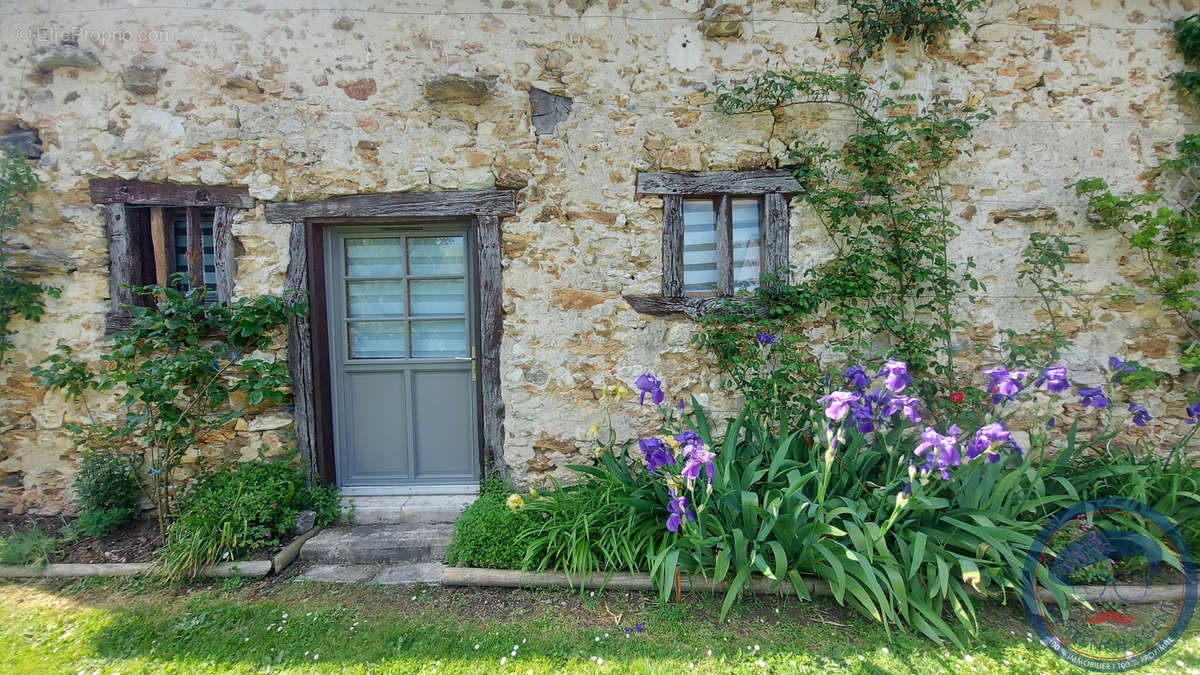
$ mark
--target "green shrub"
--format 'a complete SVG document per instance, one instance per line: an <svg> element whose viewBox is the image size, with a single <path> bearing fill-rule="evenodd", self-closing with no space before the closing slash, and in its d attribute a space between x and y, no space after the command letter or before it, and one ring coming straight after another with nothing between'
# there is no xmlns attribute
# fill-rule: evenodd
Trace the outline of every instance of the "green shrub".
<svg viewBox="0 0 1200 675"><path fill-rule="evenodd" d="M86 449L82 454L82 463L73 484L80 513L76 529L95 538L102 537L138 516L140 492L136 469L131 459L108 449Z"/></svg>
<svg viewBox="0 0 1200 675"><path fill-rule="evenodd" d="M282 536L294 525L298 511L310 509L317 512L316 524L324 526L336 520L340 512L340 498L336 487L311 487L300 467L289 459L268 461L261 460L227 463L199 475L179 501L179 518L168 528L168 542L161 555L160 563L164 576L172 580L193 576L201 567L236 559L254 550L279 546Z"/></svg>
<svg viewBox="0 0 1200 675"><path fill-rule="evenodd" d="M450 565L510 569L519 568L526 555L526 544L518 541L530 521L523 509L511 510L506 503L511 491L507 485L497 478L484 480L478 498L464 510L455 523L452 541L446 552L446 562Z"/></svg>
<svg viewBox="0 0 1200 675"><path fill-rule="evenodd" d="M51 561L57 556L59 548L59 541L43 532L35 523L31 523L30 529L18 531L7 537L0 537L0 564L11 565L43 565Z"/></svg>

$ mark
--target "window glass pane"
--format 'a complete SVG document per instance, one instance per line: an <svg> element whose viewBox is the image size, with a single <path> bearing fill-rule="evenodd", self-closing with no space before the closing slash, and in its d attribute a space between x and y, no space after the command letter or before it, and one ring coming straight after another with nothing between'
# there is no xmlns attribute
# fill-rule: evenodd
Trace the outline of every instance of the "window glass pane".
<svg viewBox="0 0 1200 675"><path fill-rule="evenodd" d="M403 239L396 237L380 237L376 238L367 238L345 239L346 257L346 276L404 276L403 257Z"/></svg>
<svg viewBox="0 0 1200 675"><path fill-rule="evenodd" d="M454 320L412 320L413 358L425 358L467 356L467 338L466 321L461 319Z"/></svg>
<svg viewBox="0 0 1200 675"><path fill-rule="evenodd" d="M466 313L466 293L464 280L460 279L410 280L412 311L413 316L430 315L453 315Z"/></svg>
<svg viewBox="0 0 1200 675"><path fill-rule="evenodd" d="M347 289L348 316L355 318L369 317L373 318L384 317L403 316L406 312L404 281L400 280L390 281L348 281Z"/></svg>
<svg viewBox="0 0 1200 675"><path fill-rule="evenodd" d="M414 237L409 239L409 273L413 275L461 275L465 273L465 265L463 236L448 236L446 237Z"/></svg>
<svg viewBox="0 0 1200 675"><path fill-rule="evenodd" d="M349 322L350 358L407 358L407 324L402 321L375 321L371 322Z"/></svg>
<svg viewBox="0 0 1200 675"><path fill-rule="evenodd" d="M214 209L200 209L200 216L202 247L203 281L208 290L204 301L211 303L217 302L216 291L215 256L213 241L213 227ZM167 209L173 230L174 262L176 272L189 272L188 256L187 258L189 239L187 229L187 208L182 208ZM180 289L185 291L191 286L187 281L181 283Z"/></svg>
<svg viewBox="0 0 1200 675"><path fill-rule="evenodd" d="M760 248L761 238L759 204L758 199L732 199L731 204L732 236L732 265L734 289L752 289L758 286L760 278L761 256Z"/></svg>
<svg viewBox="0 0 1200 675"><path fill-rule="evenodd" d="M685 293L714 293L717 287L717 275L715 237L715 214L714 203L710 198L701 200L684 200L683 205L684 235L683 240L683 284Z"/></svg>

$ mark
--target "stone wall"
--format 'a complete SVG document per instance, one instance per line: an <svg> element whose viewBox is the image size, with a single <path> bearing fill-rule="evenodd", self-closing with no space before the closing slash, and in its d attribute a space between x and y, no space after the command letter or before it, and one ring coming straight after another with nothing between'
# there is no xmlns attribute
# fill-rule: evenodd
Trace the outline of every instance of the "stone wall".
<svg viewBox="0 0 1200 675"><path fill-rule="evenodd" d="M0 125L38 132L43 148L36 167L43 180L32 219L8 243L39 254L46 282L64 289L40 323L17 325L12 364L0 372L0 509L69 510L69 483L78 459L61 425L83 413L35 386L28 369L60 343L97 355L107 303L107 256L101 208L89 203L87 179L101 177L248 187L258 205L235 219L237 294L280 293L287 264L287 231L264 221L263 201L391 191L520 187L518 214L502 222L504 336L502 366L507 462L520 481L559 474L589 446L585 430L597 421L599 389L650 370L661 376L671 397L693 394L719 412L736 409L710 363L691 349L692 321L639 316L620 295L656 293L660 283L661 199L634 195L636 172L772 167L788 138L804 130L836 139L847 131L836 115L726 117L706 109L706 90L715 80L742 78L765 69L814 69L846 65L832 2L734 2L716 9L699 1L479 0L366 4L326 2L322 10L239 9L240 3L217 0L202 9L145 9L81 0L69 10L44 11L34 0L20 0L7 12L0 52ZM994 347L1000 328L1031 328L1035 305L1015 282L1014 258L1032 227L1052 224L1084 236L1087 250L1068 272L1083 281L1099 323L1077 337L1069 358L1082 382L1098 378L1100 366L1114 353L1175 373L1181 327L1152 302L1119 304L1105 300L1106 288L1142 273L1113 235L1091 229L1067 184L1086 176L1106 176L1116 187L1133 189L1193 122L1165 77L1183 66L1173 52L1171 21L1197 8L1196 1L997 2L971 15L972 32L954 34L933 48L893 45L872 73L903 80L906 91L969 97L997 110L949 172L951 207L964 228L953 252L974 255L990 295L975 306L960 308L971 325L965 339ZM277 409L220 434L210 452L251 455L259 445L286 443L287 413ZM806 268L830 256L817 224L797 208L792 215L793 261ZM1151 414L1168 421L1182 414L1179 389L1147 398ZM618 417L618 434L628 438L652 421L638 413ZM967 361L989 363L989 352Z"/></svg>

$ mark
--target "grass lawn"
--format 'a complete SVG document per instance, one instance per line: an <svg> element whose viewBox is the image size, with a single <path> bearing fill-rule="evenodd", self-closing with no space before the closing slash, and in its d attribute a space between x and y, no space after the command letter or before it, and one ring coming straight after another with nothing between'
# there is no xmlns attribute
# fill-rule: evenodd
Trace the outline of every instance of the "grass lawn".
<svg viewBox="0 0 1200 675"><path fill-rule="evenodd" d="M967 652L949 646L939 647L917 636L886 631L831 603L759 597L742 603L723 624L715 621L720 599L700 594L685 596L683 604L660 606L649 596L619 592L580 595L562 591L522 591L407 587L343 586L298 582L287 578L243 583L239 580L172 588L141 580L120 580L0 584L0 673L125 673L290 672L408 673L685 672L692 668L699 672L1036 673L1075 671L1030 637L1019 607L995 607L989 613L984 634ZM1200 626L1191 627L1185 639L1145 672L1200 673Z"/></svg>

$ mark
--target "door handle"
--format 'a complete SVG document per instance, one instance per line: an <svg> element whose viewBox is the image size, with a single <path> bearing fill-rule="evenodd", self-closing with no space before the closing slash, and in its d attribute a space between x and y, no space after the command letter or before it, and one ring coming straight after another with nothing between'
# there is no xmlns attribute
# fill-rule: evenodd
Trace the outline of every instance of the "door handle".
<svg viewBox="0 0 1200 675"><path fill-rule="evenodd" d="M471 347L471 356L456 356L452 358L457 361L471 361L471 377L473 382L477 380L476 353L475 347Z"/></svg>

